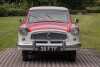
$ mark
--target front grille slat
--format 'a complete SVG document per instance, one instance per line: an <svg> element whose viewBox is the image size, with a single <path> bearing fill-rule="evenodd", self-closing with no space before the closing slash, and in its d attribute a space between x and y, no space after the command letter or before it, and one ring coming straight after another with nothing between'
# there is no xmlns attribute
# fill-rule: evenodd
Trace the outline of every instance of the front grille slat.
<svg viewBox="0 0 100 67"><path fill-rule="evenodd" d="M50 33L49 37L51 38L49 39L66 39L66 34L58 33Z"/></svg>
<svg viewBox="0 0 100 67"><path fill-rule="evenodd" d="M46 39L46 33L39 33L35 34L32 34L31 37L33 39Z"/></svg>
<svg viewBox="0 0 100 67"><path fill-rule="evenodd" d="M31 38L32 39L47 39L48 40L52 39L56 39L59 40L57 39L64 40L67 38L67 35L63 33L50 32L44 32L40 33L32 33Z"/></svg>
<svg viewBox="0 0 100 67"><path fill-rule="evenodd" d="M51 43L63 43L63 41L51 41Z"/></svg>
<svg viewBox="0 0 100 67"><path fill-rule="evenodd" d="M35 43L48 43L48 41L35 41Z"/></svg>

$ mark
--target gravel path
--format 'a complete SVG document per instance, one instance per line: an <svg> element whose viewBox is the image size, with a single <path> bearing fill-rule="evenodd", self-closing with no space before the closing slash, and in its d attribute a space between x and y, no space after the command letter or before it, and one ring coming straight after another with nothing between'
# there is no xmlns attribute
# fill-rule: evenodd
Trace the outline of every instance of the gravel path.
<svg viewBox="0 0 100 67"><path fill-rule="evenodd" d="M24 62L23 60L22 62L21 52L15 48L6 48L6 50L5 51L1 51L0 54L0 67L100 67L100 57L96 56L95 52L94 54L95 51L91 49L81 49L81 50L77 52L77 57L76 62L65 61L65 59L61 57L60 56L60 61L59 59L55 57L57 59L47 58L49 59L40 58L36 60ZM52 60L49 60L50 59Z"/></svg>

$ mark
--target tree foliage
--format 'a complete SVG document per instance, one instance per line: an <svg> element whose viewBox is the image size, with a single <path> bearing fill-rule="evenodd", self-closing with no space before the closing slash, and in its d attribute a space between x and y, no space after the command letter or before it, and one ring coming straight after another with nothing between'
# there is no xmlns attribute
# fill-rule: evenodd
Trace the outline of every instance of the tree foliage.
<svg viewBox="0 0 100 67"><path fill-rule="evenodd" d="M52 6L63 6L67 7L71 9L85 9L85 7L90 6L94 6L96 2L96 1L100 1L98 0L0 0L0 4L9 3L10 4L14 3L15 4L19 7L26 8L34 6L42 6L40 5L47 6L45 5Z"/></svg>

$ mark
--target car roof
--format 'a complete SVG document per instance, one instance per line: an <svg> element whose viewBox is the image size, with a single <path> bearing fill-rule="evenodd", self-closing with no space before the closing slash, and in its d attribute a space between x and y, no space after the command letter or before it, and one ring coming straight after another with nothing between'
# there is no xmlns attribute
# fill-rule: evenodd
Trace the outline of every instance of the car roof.
<svg viewBox="0 0 100 67"><path fill-rule="evenodd" d="M28 10L68 10L68 8L62 7L50 6L40 6L38 7L32 7Z"/></svg>

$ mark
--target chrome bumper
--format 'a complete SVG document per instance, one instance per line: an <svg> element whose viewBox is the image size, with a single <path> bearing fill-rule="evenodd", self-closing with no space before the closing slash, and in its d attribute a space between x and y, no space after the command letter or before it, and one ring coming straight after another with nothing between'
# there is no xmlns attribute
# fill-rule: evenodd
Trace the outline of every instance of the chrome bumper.
<svg viewBox="0 0 100 67"><path fill-rule="evenodd" d="M81 45L80 43L78 44L72 45L60 46L39 46L27 45L17 45L17 48L20 50L26 50L39 51L63 51L76 50L80 49Z"/></svg>

